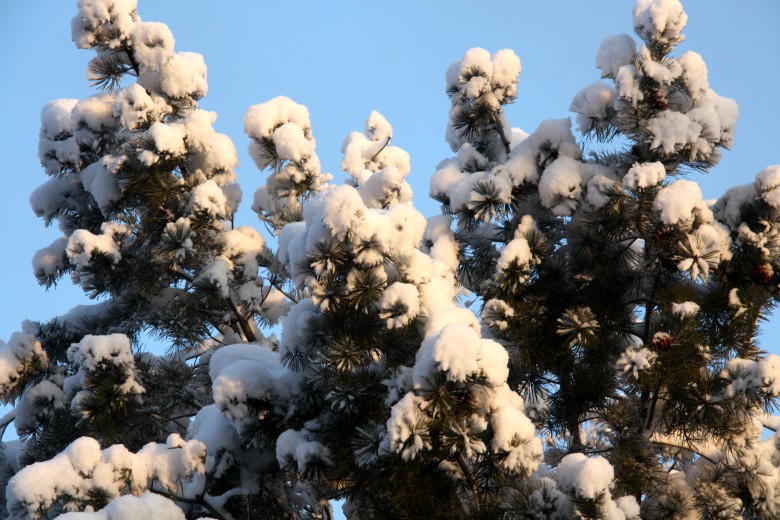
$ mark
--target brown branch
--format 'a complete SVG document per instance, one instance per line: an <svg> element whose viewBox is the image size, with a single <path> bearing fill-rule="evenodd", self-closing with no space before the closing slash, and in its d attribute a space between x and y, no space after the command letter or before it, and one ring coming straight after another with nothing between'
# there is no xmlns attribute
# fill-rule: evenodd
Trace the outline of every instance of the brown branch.
<svg viewBox="0 0 780 520"><path fill-rule="evenodd" d="M368 162L372 162L383 150L387 147L391 140L391 137L387 137L385 142L381 148L371 157Z"/></svg>
<svg viewBox="0 0 780 520"><path fill-rule="evenodd" d="M167 498L175 502L178 502L205 507L215 518L222 520L229 520L223 514L204 500L202 495L195 498L188 498L179 496L162 490L150 489L151 492Z"/></svg>
<svg viewBox="0 0 780 520"><path fill-rule="evenodd" d="M457 460L459 466L465 477L478 504L481 508L483 504L483 501L478 489L477 483L474 477L469 470L467 462L461 453L458 453Z"/></svg>
<svg viewBox="0 0 780 520"><path fill-rule="evenodd" d="M510 151L510 141L505 134L503 126L500 115L502 114L502 110L500 108L495 118L494 123L496 127L498 133L504 146L506 154L509 155Z"/></svg>

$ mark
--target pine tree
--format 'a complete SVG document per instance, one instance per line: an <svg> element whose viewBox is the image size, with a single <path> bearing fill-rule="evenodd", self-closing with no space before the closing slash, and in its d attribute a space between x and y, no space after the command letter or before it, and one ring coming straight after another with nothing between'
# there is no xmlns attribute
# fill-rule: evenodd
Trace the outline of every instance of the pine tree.
<svg viewBox="0 0 780 520"><path fill-rule="evenodd" d="M30 323L0 346L0 398L15 405L12 419L23 440L3 448L4 514L13 518L111 518L117 515L176 518L333 518L331 500L341 499L349 519L432 518L548 519L779 518L780 468L777 434L762 441L763 428L777 429L777 419L770 414L780 391L780 358L760 351L755 340L759 323L775 305L780 267L780 166L771 166L710 204L687 175L711 169L733 142L738 106L710 88L703 59L692 51L673 56L688 17L677 0L637 0L633 14L635 34L607 37L595 57L602 78L573 97L578 137L567 119L545 121L530 135L510 125L503 107L515 100L521 63L514 51L471 49L445 73L451 109L446 136L455 156L442 161L431 181L431 193L445 213L426 220L412 205L409 154L393 144L393 128L377 111L342 145L344 184L321 170L308 109L283 96L249 108L243 121L256 165L269 173L252 206L271 237L232 222L241 195L235 182L236 153L231 141L211 128L216 116L197 107L207 88L202 57L173 51L173 38L165 24L139 21L134 0L83 0L73 24L74 42L97 53L89 65L90 79L103 92L86 99L52 101L42 112L40 158L50 179L30 199L47 225L57 219L64 236L35 255L36 275L48 288L66 274L98 303L45 323ZM140 352L145 333L171 345L165 357ZM459 298L467 292L481 310L479 318ZM281 339L261 331L280 321Z"/></svg>

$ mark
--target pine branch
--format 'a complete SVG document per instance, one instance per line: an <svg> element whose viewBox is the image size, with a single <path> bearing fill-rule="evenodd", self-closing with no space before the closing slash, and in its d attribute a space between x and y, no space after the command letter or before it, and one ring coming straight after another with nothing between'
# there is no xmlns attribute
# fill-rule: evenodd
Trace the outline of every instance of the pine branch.
<svg viewBox="0 0 780 520"><path fill-rule="evenodd" d="M172 493L163 490L151 488L149 491L169 499L175 502L179 502L187 504L201 506L205 508L219 520L230 520L231 516L226 516L205 500L205 493L195 498L182 497Z"/></svg>

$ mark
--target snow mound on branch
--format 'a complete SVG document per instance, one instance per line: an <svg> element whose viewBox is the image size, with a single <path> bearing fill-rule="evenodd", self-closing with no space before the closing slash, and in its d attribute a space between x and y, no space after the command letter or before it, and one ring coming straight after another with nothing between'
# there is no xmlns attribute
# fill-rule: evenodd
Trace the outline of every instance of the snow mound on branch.
<svg viewBox="0 0 780 520"><path fill-rule="evenodd" d="M11 400L4 396L15 387L24 372L35 367L44 367L48 361L48 357L41 344L32 333L14 332L8 342L0 341L0 392L3 396L3 403Z"/></svg>
<svg viewBox="0 0 780 520"><path fill-rule="evenodd" d="M622 66L632 63L636 52L636 45L632 37L626 34L621 34L617 35L611 35L604 39L597 52L596 65L601 71L603 77L615 77Z"/></svg>
<svg viewBox="0 0 780 520"><path fill-rule="evenodd" d="M694 211L699 211L707 222L712 222L712 213L705 205L699 185L692 181L678 179L661 189L653 203L653 209L659 213L659 219L663 224L672 226L682 223L690 223L693 218Z"/></svg>
<svg viewBox="0 0 780 520"><path fill-rule="evenodd" d="M298 394L301 376L292 372L282 364L279 353L271 351L264 347L252 344L227 346L217 350L211 358L209 366L209 374L213 383L213 395L215 404L228 419L241 421L249 417L249 400L266 402L270 410L283 416L287 413L286 404L293 394Z"/></svg>
<svg viewBox="0 0 780 520"><path fill-rule="evenodd" d="M565 456L556 468L555 477L560 486L564 489L574 491L579 498L594 499L603 493L608 493L614 477L614 470L609 462L605 458L598 456L590 458L581 453L572 453Z"/></svg>
<svg viewBox="0 0 780 520"><path fill-rule="evenodd" d="M126 495L115 498L104 508L95 512L72 512L57 516L55 520L136 520L145 518L159 520L185 520L184 512L172 501L160 495L153 493L145 493L139 496Z"/></svg>
<svg viewBox="0 0 780 520"><path fill-rule="evenodd" d="M633 12L633 24L636 31L645 41L669 44L673 45L684 40L684 35L680 34L687 23L688 18L679 0L637 0Z"/></svg>
<svg viewBox="0 0 780 520"><path fill-rule="evenodd" d="M627 189L634 191L641 189L645 189L657 185L665 178L666 174L664 165L660 162L655 162L651 163L635 163L629 170L623 179L623 186Z"/></svg>
<svg viewBox="0 0 780 520"><path fill-rule="evenodd" d="M20 471L10 480L6 489L6 496L9 510L19 510L35 518L37 511L50 508L55 501L61 501L65 507L73 508L99 490L110 498L128 493L139 494L150 487L155 482L170 492L176 493L181 479L194 474L204 472L205 446L199 441L184 441L176 434L171 434L166 444L149 443L134 455L122 445L114 445L101 451L98 441L88 437L82 437L74 441L62 452L50 460L29 465Z"/></svg>

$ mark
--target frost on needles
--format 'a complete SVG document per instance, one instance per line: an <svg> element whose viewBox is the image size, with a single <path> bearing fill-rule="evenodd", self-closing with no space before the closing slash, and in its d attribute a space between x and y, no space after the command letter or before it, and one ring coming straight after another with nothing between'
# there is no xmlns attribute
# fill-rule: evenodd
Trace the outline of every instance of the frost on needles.
<svg viewBox="0 0 780 520"><path fill-rule="evenodd" d="M99 302L44 323L27 322L0 347L0 398L14 407L2 424L14 423L21 440L3 443L1 512L9 518L113 519L126 518L333 518L332 500L342 500L347 518L597 518L613 520L680 518L780 518L780 459L777 418L768 414L780 393L780 357L759 351L756 328L780 295L780 166L771 166L713 203L684 174L711 169L733 142L738 105L710 88L704 59L693 51L674 56L688 18L678 0L637 0L633 12L634 37L607 36L594 59L602 79L573 95L576 135L568 118L544 121L531 135L512 127L503 108L517 97L521 61L512 50L471 49L446 72L446 91L452 103L445 135L454 155L438 164L429 193L442 204L443 214L426 219L412 206L409 154L395 145L392 125L377 111L343 141L343 184L322 171L308 109L283 96L249 108L243 121L255 165L268 173L252 204L268 235L233 221L242 193L235 182L236 152L230 138L214 131L215 114L198 108L208 89L202 56L174 50L174 37L165 24L140 21L134 0L80 0L72 26L76 46L96 51L87 73L100 92L84 100L54 100L42 110L39 155L49 179L29 198L33 209L48 226L56 221L63 236L35 254L32 265L40 283L49 288L66 276ZM169 344L169 354L156 356L140 351L144 331ZM480 311L477 317L457 296L471 293Z"/></svg>

